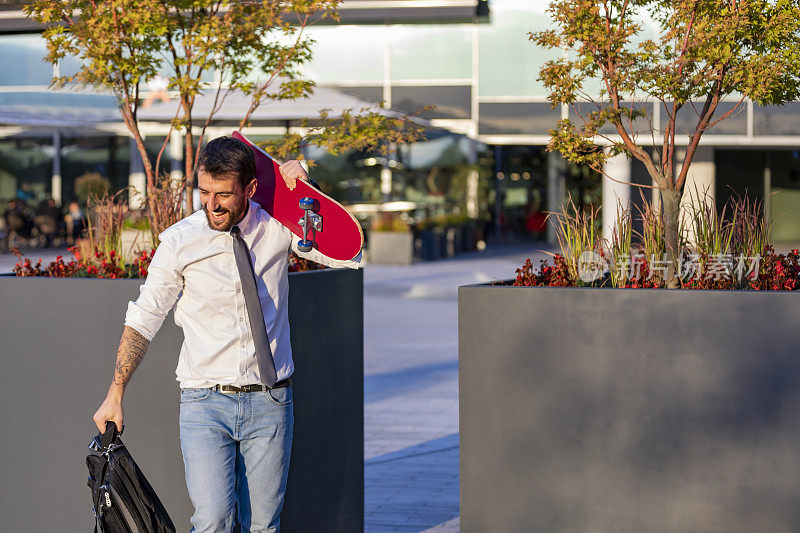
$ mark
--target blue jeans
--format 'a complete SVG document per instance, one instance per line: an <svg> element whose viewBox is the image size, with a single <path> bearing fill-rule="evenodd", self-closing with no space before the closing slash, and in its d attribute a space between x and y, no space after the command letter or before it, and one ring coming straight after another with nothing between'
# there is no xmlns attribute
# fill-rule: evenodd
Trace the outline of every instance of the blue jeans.
<svg viewBox="0 0 800 533"><path fill-rule="evenodd" d="M193 533L230 533L233 528L236 509L243 533L278 532L289 465L293 427L292 388L286 387L267 391L240 393L224 393L203 389L188 388L181 391L180 416L180 440L184 461L188 492L195 509L191 520Z"/></svg>

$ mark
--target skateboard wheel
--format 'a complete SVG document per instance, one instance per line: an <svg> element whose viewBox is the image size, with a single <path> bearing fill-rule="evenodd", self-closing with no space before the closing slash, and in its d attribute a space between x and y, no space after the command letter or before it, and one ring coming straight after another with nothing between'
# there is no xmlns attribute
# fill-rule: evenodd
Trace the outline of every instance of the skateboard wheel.
<svg viewBox="0 0 800 533"><path fill-rule="evenodd" d="M298 249L302 252L308 252L312 250L313 246L313 245L312 241L308 240L300 240L298 243Z"/></svg>
<svg viewBox="0 0 800 533"><path fill-rule="evenodd" d="M299 207L304 210L312 210L314 207L314 199L309 197L303 197L299 202Z"/></svg>

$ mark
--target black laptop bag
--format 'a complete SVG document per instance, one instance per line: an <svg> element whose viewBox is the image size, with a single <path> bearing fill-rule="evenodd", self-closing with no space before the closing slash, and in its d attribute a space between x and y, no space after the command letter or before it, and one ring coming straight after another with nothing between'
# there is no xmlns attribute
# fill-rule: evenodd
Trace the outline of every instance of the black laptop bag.
<svg viewBox="0 0 800 533"><path fill-rule="evenodd" d="M105 432L94 437L89 445L90 451L86 459L89 474L88 485L91 489L94 515L96 520L95 533L174 533L175 529L170 517L149 483L120 439L115 424L108 421Z"/></svg>

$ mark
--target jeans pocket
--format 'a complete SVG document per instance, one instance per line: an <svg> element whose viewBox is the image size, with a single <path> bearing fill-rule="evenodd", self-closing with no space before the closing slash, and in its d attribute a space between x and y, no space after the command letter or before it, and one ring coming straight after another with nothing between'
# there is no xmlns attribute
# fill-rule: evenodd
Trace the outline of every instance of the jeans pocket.
<svg viewBox="0 0 800 533"><path fill-rule="evenodd" d="M181 389L180 398L180 404L189 403L201 401L206 399L210 396L212 392L210 388L185 388Z"/></svg>
<svg viewBox="0 0 800 533"><path fill-rule="evenodd" d="M292 387L290 386L275 389L271 389L267 391L267 395L272 403L281 406L286 406L292 403L293 394L292 393Z"/></svg>

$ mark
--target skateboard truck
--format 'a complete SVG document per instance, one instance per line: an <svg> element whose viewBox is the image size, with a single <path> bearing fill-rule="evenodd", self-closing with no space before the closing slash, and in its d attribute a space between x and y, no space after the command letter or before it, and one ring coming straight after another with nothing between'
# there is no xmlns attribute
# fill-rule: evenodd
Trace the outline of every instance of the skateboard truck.
<svg viewBox="0 0 800 533"><path fill-rule="evenodd" d="M313 250L313 241L308 238L310 230L318 231L322 232L322 217L313 211L315 207L315 200L310 197L304 197L299 202L299 207L304 210L303 218L300 219L299 224L303 229L303 239L298 242L298 249L302 252L307 252Z"/></svg>

